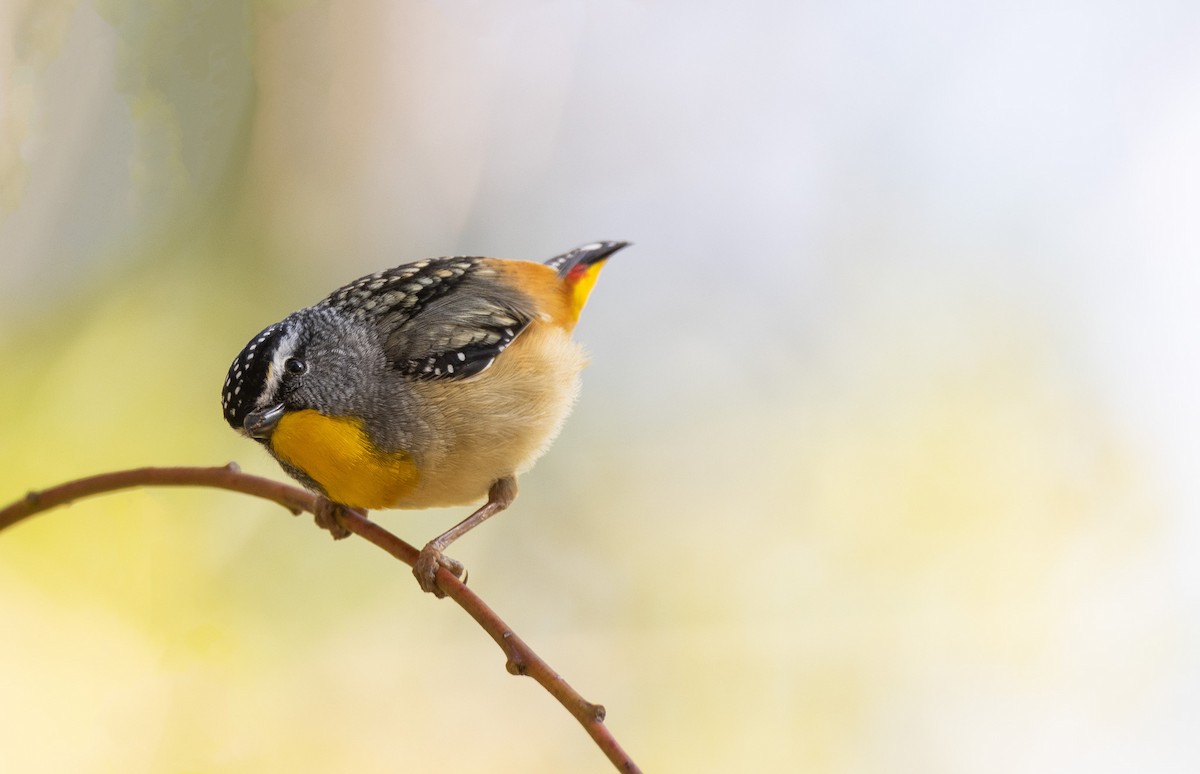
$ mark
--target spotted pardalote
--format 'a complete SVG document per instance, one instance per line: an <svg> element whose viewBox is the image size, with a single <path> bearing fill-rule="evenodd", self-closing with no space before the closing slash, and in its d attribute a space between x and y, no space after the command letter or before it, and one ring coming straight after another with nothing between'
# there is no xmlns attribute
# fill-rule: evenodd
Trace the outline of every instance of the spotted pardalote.
<svg viewBox="0 0 1200 774"><path fill-rule="evenodd" d="M585 357L570 335L605 260L628 243L597 241L541 263L478 257L446 257L409 263L354 280L314 305L297 311L253 337L231 365L221 396L225 419L235 429L261 443L289 474L336 506L364 509L419 508L486 502L470 516L426 545L414 570L423 589L441 595L435 579L439 564L459 575L463 567L442 553L451 542L510 504L516 495L516 476L530 468L557 435L575 400ZM327 513L318 520L337 533L336 521Z"/></svg>

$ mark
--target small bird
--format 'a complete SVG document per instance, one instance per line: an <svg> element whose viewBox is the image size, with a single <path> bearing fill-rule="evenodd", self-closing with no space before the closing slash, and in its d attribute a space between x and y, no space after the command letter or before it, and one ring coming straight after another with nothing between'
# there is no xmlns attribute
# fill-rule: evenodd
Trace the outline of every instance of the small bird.
<svg viewBox="0 0 1200 774"><path fill-rule="evenodd" d="M221 394L225 419L231 427L262 444L288 474L323 497L316 521L339 538L349 534L335 520L336 509L414 509L486 502L463 521L425 545L413 570L423 590L444 596L435 579L439 565L460 576L464 567L442 553L451 543L510 504L517 495L517 476L529 469L555 438L576 400L585 354L570 336L605 260L629 243L612 241L587 244L542 263L482 257L445 257L409 263L354 280L315 305L297 311L252 338L231 365Z"/></svg>

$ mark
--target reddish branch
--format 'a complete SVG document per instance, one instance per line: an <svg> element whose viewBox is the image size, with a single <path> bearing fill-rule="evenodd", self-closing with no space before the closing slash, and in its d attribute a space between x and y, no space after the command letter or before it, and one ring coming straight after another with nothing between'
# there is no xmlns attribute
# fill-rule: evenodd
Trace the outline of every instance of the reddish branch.
<svg viewBox="0 0 1200 774"><path fill-rule="evenodd" d="M114 472L77 480L36 492L0 510L0 531L30 516L94 495L141 486L203 486L225 489L271 500L298 514L302 512L315 513L319 498L310 492L271 480L241 473L234 463L224 467L210 468L177 467L171 468L144 468ZM507 659L506 668L511 674L530 676L543 687L575 717L613 764L623 772L640 772L603 723L605 712L603 706L588 702L564 680L519 637L470 589L446 570L440 569L437 576L438 583L447 595L475 619L500 647ZM358 513L342 510L336 517L346 529L373 543L409 566L413 565L419 553L417 549Z"/></svg>

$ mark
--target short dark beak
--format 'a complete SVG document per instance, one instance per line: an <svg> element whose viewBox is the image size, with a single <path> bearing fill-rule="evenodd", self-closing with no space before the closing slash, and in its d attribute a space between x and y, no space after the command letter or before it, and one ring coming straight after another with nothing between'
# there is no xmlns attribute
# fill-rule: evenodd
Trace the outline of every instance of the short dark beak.
<svg viewBox="0 0 1200 774"><path fill-rule="evenodd" d="M253 438L263 440L268 439L275 427L284 413L284 405L276 404L257 411L250 412L244 419L243 426L246 433Z"/></svg>

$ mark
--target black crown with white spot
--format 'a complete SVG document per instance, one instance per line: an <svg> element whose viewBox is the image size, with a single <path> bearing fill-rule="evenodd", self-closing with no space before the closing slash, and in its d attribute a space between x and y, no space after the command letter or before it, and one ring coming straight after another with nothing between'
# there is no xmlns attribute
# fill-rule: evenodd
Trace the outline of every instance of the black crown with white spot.
<svg viewBox="0 0 1200 774"><path fill-rule="evenodd" d="M268 371L275 348L286 331L285 322L271 325L251 340L231 364L222 392L222 405L226 421L236 430L241 430L246 416L253 408L268 380Z"/></svg>

